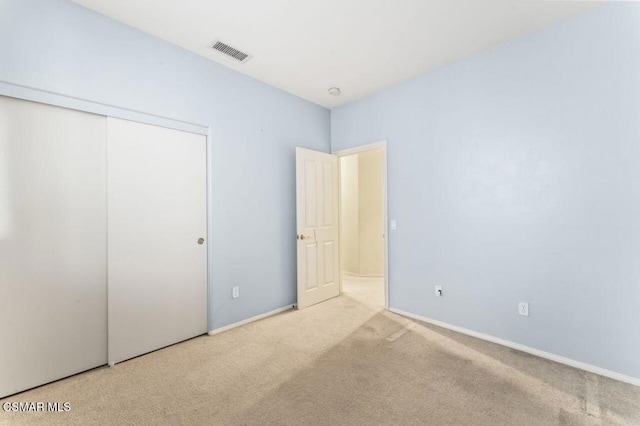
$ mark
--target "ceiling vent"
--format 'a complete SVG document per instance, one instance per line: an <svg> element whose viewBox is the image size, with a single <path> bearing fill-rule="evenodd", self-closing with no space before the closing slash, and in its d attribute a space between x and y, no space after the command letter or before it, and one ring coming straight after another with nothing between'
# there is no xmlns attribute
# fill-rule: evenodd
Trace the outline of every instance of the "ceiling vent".
<svg viewBox="0 0 640 426"><path fill-rule="evenodd" d="M211 48L224 54L242 63L247 62L252 56L239 50L232 47L220 41L217 41L211 45Z"/></svg>

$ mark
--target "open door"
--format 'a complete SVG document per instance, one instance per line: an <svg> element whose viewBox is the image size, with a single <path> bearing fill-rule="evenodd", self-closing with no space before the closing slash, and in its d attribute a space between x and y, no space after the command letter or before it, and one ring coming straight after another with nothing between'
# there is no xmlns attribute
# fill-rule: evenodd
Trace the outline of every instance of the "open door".
<svg viewBox="0 0 640 426"><path fill-rule="evenodd" d="M297 307L301 309L339 295L339 230L338 181L337 156L301 148L296 148L297 241Z"/></svg>

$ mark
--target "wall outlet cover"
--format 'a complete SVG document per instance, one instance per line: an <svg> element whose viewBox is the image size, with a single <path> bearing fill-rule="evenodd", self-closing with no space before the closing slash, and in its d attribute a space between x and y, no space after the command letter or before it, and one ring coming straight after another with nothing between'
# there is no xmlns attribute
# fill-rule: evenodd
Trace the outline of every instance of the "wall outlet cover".
<svg viewBox="0 0 640 426"><path fill-rule="evenodd" d="M439 297L443 297L443 290L442 286L435 286L435 295Z"/></svg>
<svg viewBox="0 0 640 426"><path fill-rule="evenodd" d="M232 297L234 298L238 298L239 296L239 287L237 286L232 288Z"/></svg>
<svg viewBox="0 0 640 426"><path fill-rule="evenodd" d="M524 316L529 316L529 304L525 302L520 302L519 305L519 312L518 310L519 315Z"/></svg>

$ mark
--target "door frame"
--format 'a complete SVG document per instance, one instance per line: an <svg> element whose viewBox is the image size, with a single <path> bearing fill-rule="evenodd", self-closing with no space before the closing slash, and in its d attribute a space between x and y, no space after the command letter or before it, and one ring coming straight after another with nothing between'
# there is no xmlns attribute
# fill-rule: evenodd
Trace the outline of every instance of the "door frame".
<svg viewBox="0 0 640 426"><path fill-rule="evenodd" d="M148 113L118 105L103 103L63 93L52 91L7 80L0 79L0 95L13 98L60 107L107 117L118 118L151 125L198 134L206 137L206 171L207 181L206 185L207 209L207 231L206 235L207 247L207 330L214 330L214 326L211 311L213 304L213 256L211 243L213 239L213 222L211 218L213 207L213 128L210 126L161 115Z"/></svg>
<svg viewBox="0 0 640 426"><path fill-rule="evenodd" d="M332 154L337 156L339 161L341 157L378 149L382 150L383 194L383 212L384 234L384 288L385 298L384 305L385 309L389 310L389 275L388 264L389 242L388 207L387 165L387 140L382 140L377 142L362 145L351 148L336 151L332 151ZM342 226L341 219L342 213L341 180L341 168L338 167L339 216L339 257L340 273L339 282L340 294L342 294L342 258L341 254L342 250Z"/></svg>

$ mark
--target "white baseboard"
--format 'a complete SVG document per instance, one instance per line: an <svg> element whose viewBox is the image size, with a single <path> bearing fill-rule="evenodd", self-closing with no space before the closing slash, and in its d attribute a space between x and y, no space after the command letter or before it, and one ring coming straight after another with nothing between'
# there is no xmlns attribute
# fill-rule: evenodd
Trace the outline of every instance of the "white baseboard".
<svg viewBox="0 0 640 426"><path fill-rule="evenodd" d="M256 321L278 314L285 311L290 310L296 307L296 304L291 304L253 317L231 324L212 330L208 331L207 335L212 336L221 333L240 326Z"/></svg>
<svg viewBox="0 0 640 426"><path fill-rule="evenodd" d="M467 335L514 349L566 365L592 373L637 386L640 386L640 379L608 370L602 368L547 352L492 336L484 333L478 332L432 319L393 308L388 308L391 312L414 319Z"/></svg>

